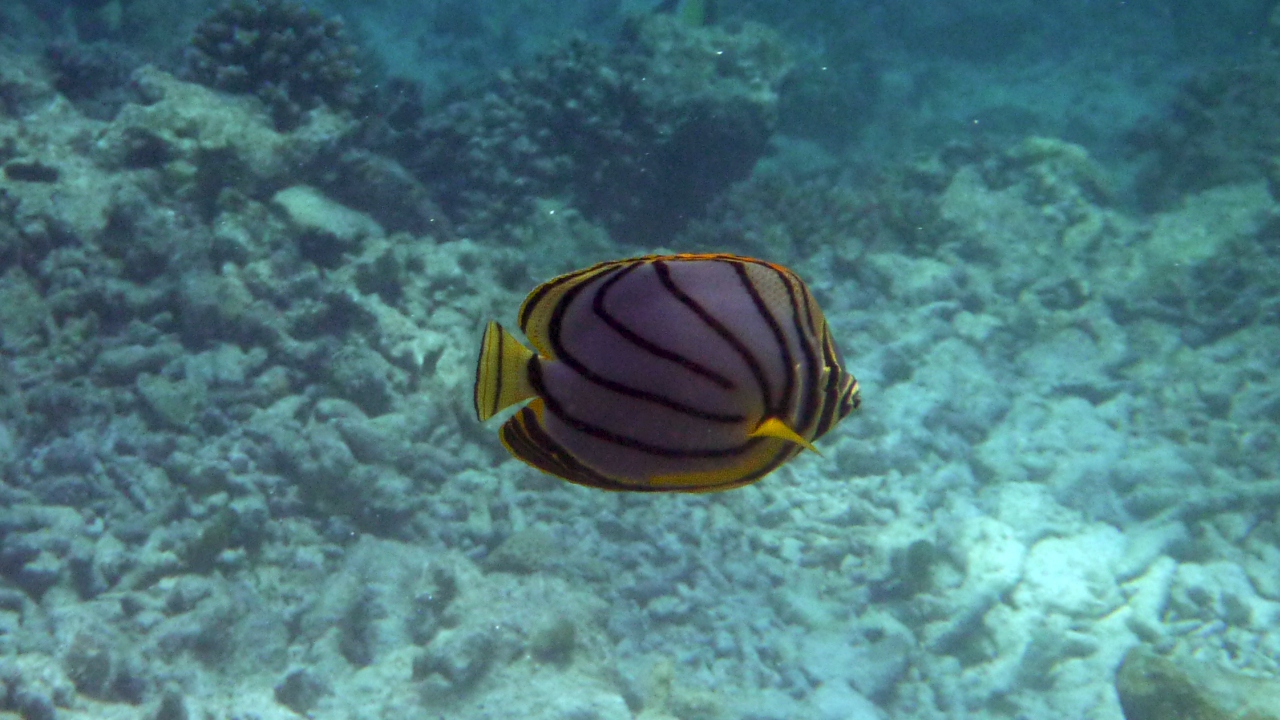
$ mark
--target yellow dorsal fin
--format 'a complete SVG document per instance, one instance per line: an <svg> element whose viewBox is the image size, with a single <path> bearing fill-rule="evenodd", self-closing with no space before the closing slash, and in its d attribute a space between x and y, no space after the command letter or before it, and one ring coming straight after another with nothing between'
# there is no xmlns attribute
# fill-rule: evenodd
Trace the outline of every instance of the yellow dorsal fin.
<svg viewBox="0 0 1280 720"><path fill-rule="evenodd" d="M621 266L643 262L644 258L603 262L581 270L558 276L536 287L523 302L518 315L520 327L538 354L553 359L555 354L551 341L551 324L558 308L569 294L582 284L589 282L597 276Z"/></svg>
<svg viewBox="0 0 1280 720"><path fill-rule="evenodd" d="M474 405L477 417L482 423L506 408L537 395L528 378L528 364L535 354L496 322L491 321L485 331L477 364L474 394Z"/></svg>
<svg viewBox="0 0 1280 720"><path fill-rule="evenodd" d="M813 444L798 434L782 420L774 417L766 418L753 432L749 433L749 437L757 437L766 436L789 441L797 444L820 455L822 455Z"/></svg>

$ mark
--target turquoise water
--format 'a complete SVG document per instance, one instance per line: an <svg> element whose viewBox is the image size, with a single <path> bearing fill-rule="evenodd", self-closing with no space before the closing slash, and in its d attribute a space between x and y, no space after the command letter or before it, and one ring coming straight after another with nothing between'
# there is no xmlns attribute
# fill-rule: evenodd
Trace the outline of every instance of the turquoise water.
<svg viewBox="0 0 1280 720"><path fill-rule="evenodd" d="M550 720L1167 718L1163 697L1197 698L1224 717L1242 701L1266 719L1280 709L1280 220L1274 189L1280 112L1280 35L1267 2L719 2L707 23L634 1L322 4L24 0L0 11L0 718L529 718ZM598 261L663 252L733 252L787 265L809 284L862 391L862 406L801 455L752 486L710 495L605 493L546 476L511 457L471 409L476 356L489 319L514 328L521 301L539 282Z"/></svg>

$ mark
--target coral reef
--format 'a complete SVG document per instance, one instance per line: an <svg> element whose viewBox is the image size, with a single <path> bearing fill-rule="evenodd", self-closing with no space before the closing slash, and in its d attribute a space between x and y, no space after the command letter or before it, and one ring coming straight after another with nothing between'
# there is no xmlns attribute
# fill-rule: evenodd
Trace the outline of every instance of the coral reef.
<svg viewBox="0 0 1280 720"><path fill-rule="evenodd" d="M1277 177L1274 139L1280 132L1280 58L1273 49L1252 54L1247 62L1204 70L1187 79L1163 115L1149 119L1130 132L1129 143L1143 157L1144 166L1133 183L1139 200L1148 208L1168 208L1185 194L1229 183L1245 182L1265 177Z"/></svg>
<svg viewBox="0 0 1280 720"><path fill-rule="evenodd" d="M0 715L24 720L415 717L633 720L1019 717L1038 720L1121 719L1156 682L1163 697L1198 697L1222 676L1261 699L1280 674L1280 357L1276 250L1280 207L1263 176L1180 195L1150 214L1122 205L1099 154L1053 136L950 143L939 151L884 169L774 135L767 161L733 184L769 134L784 60L776 35L730 19L717 29L642 22L615 48L572 42L436 114L398 83L382 129L318 99L303 122L278 126L260 101L181 80L160 68L0 51ZM469 408L478 330L490 317L509 321L529 287L553 273L637 249L636 244L749 251L792 265L812 286L872 409L760 484L722 496L622 496L563 486L510 459ZM953 0L929 14L982 14L969 0ZM831 7L789 5L773 10L830 19ZM964 46L938 48L933 57L970 57ZM679 197L661 197L650 170Z"/></svg>
<svg viewBox="0 0 1280 720"><path fill-rule="evenodd" d="M59 41L51 44L46 51L46 59L55 76L54 86L61 94L77 104L82 113L94 119L111 120L125 103L141 101L136 88L129 83L131 72L142 64L142 58L128 47L103 41L86 44Z"/></svg>
<svg viewBox="0 0 1280 720"><path fill-rule="evenodd" d="M299 124L306 112L322 104L334 110L353 108L362 100L356 47L346 39L343 23L291 0L234 0L209 16L197 26L188 53L188 72L199 82L224 91L256 95L269 107L279 129L289 129Z"/></svg>
<svg viewBox="0 0 1280 720"><path fill-rule="evenodd" d="M905 163L876 174L873 182L858 182L814 159L804 145L788 148L761 162L751 176L713 200L702 217L694 219L679 238L686 247L733 251L765 256L808 257L818 254L834 254L837 273L848 273L859 256L873 248L891 248L914 254L926 254L949 241L951 232L939 209L939 195L965 154L957 152L950 161L937 158Z"/></svg>
<svg viewBox="0 0 1280 720"><path fill-rule="evenodd" d="M483 234L527 217L534 197L561 197L624 242L648 244L665 240L731 182L745 177L762 151L776 121L777 88L788 64L779 39L761 26L747 25L737 32L690 28L667 16L638 20L629 38L611 50L583 40L570 40L532 64L502 74L497 84L393 133L387 152L398 158L432 191L463 234Z"/></svg>
<svg viewBox="0 0 1280 720"><path fill-rule="evenodd" d="M1185 658L1181 664L1156 654L1149 647L1138 646L1127 653L1118 673L1116 685L1126 720L1158 720L1162 718L1177 717L1189 720L1225 720L1230 717L1251 720L1275 720L1280 717L1280 683L1221 670Z"/></svg>

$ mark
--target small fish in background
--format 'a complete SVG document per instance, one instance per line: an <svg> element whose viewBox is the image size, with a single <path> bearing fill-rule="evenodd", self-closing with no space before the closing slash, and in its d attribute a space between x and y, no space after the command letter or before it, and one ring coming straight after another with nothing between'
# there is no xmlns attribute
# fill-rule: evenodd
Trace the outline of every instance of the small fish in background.
<svg viewBox="0 0 1280 720"><path fill-rule="evenodd" d="M714 0L664 0L655 8L656 12L674 14L687 24L694 27L699 27L715 23L718 15L718 3Z"/></svg>
<svg viewBox="0 0 1280 720"><path fill-rule="evenodd" d="M474 401L477 416L482 423L506 408L532 400L501 426L500 439L514 456L536 468L576 484L614 491L712 492L740 487L757 481L806 448L860 405L859 384L844 368L822 312L804 282L787 267L726 253L648 256L607 262L554 278L534 289L519 308L519 326L536 350L535 354L495 321L484 332L477 366Z"/></svg>

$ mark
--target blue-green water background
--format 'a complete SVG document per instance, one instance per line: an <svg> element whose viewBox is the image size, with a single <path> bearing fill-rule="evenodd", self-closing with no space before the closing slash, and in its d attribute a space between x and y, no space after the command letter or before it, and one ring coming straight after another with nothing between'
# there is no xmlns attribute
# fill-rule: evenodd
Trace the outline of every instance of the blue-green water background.
<svg viewBox="0 0 1280 720"><path fill-rule="evenodd" d="M341 17L353 96L274 100L258 86L242 93L200 74L192 49L215 5L193 0L13 0L0 11L0 713L26 718L646 718L1097 718L1144 717L1119 669L1134 648L1186 664L1192 686L1243 672L1261 680L1250 692L1271 713L1280 661L1280 209L1271 193L1280 172L1280 22L1270 1L722 2L708 25L657 18L650 2L313 2L316 17ZM515 462L470 414L471 371L485 321L510 321L535 283L595 261L663 250L750 253L791 266L809 281L863 390L864 406L809 452L753 487L720 495L636 497L575 488Z"/></svg>

